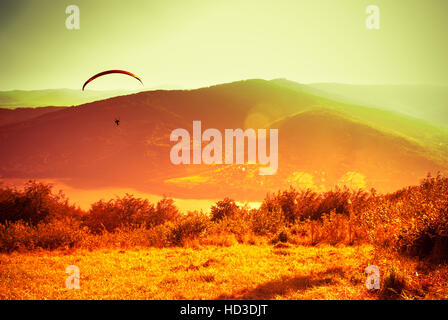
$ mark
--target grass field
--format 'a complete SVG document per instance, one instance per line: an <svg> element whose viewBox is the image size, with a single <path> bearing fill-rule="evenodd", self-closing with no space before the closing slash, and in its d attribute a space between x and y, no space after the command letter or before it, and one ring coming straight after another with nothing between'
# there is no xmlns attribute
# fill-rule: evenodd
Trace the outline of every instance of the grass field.
<svg viewBox="0 0 448 320"><path fill-rule="evenodd" d="M262 245L258 246L237 244L229 247L207 246L195 248L150 248L129 250L121 249L100 249L92 251L84 250L2 254L0 258L0 299L376 299L380 298L379 292L372 292L366 289L364 270L370 264L389 264L386 260L375 262L372 246L320 246L316 247L279 245ZM65 289L66 269L68 265L77 265L80 270L80 290ZM444 298L448 297L443 284L433 291L431 298ZM416 296L403 294L400 298L420 298Z"/></svg>
<svg viewBox="0 0 448 320"><path fill-rule="evenodd" d="M376 298L365 287L364 269L368 265L372 250L371 246L349 247L338 247L324 246L320 247L288 246L275 247L271 245L255 246L237 244L229 247L207 246L196 248L158 248L128 250L110 249L43 252L0 254L0 299L7 299L361 299ZM80 290L65 289L66 269L68 265L77 265L80 270Z"/></svg>

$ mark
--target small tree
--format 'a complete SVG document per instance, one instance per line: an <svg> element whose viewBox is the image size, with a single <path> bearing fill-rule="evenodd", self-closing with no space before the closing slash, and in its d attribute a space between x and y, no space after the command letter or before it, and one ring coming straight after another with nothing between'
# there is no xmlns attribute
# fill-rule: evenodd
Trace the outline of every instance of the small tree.
<svg viewBox="0 0 448 320"><path fill-rule="evenodd" d="M146 199L137 198L127 193L125 197L113 199L106 202L102 200L92 204L90 211L84 218L84 224L93 232L100 232L104 229L111 232L122 226L130 227L139 226L153 227L164 223L168 221L174 221L180 216L179 212L172 199L164 198L157 203L156 207Z"/></svg>
<svg viewBox="0 0 448 320"><path fill-rule="evenodd" d="M54 216L65 216L75 211L74 207L69 205L67 200L61 192L57 194L53 194L51 185L33 181L29 181L24 187L22 191L15 188L8 188L0 189L0 223L5 223L7 220L12 222L22 220L35 225Z"/></svg>
<svg viewBox="0 0 448 320"><path fill-rule="evenodd" d="M286 221L293 224L299 215L297 203L298 192L292 187L290 189L282 192L278 192L277 194L267 195L262 204L260 209L272 213L276 213L280 209Z"/></svg>
<svg viewBox="0 0 448 320"><path fill-rule="evenodd" d="M225 198L224 200L220 201L217 202L216 205L211 207L211 216L212 216L211 220L213 221L217 221L221 220L226 217L230 218L235 216L238 212L239 208L235 201L229 198Z"/></svg>
<svg viewBox="0 0 448 320"><path fill-rule="evenodd" d="M152 223L154 225L159 225L164 223L168 221L172 221L177 220L180 216L180 214L178 208L174 205L174 201L173 199L164 197L164 198L160 200L157 204L154 217L153 216Z"/></svg>

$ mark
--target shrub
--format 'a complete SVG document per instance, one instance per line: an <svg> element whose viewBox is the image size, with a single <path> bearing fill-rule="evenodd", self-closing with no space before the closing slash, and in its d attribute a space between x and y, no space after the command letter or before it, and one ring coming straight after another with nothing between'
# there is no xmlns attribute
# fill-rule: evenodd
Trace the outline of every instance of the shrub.
<svg viewBox="0 0 448 320"><path fill-rule="evenodd" d="M238 214L238 210L239 208L235 201L229 198L225 198L224 200L220 201L218 201L215 205L211 207L211 220L213 221L217 221L222 220L227 217L227 218L231 218L236 216Z"/></svg>
<svg viewBox="0 0 448 320"><path fill-rule="evenodd" d="M266 196L262 204L261 208L273 213L279 206L283 213L286 222L293 224L298 221L313 220L320 220L323 215L333 211L338 214L342 214L349 216L356 214L364 209L372 198L374 198L374 190L370 194L361 190L350 190L346 188L341 189L337 187L333 190L328 191L324 193L318 193L311 190L306 190L296 191L292 186L289 190Z"/></svg>
<svg viewBox="0 0 448 320"><path fill-rule="evenodd" d="M176 246L184 244L185 240L190 239L188 240L194 239L200 236L209 228L210 222L209 218L205 214L195 212L191 212L185 216L180 218L175 222L171 228L168 240L169 244Z"/></svg>
<svg viewBox="0 0 448 320"><path fill-rule="evenodd" d="M265 206L257 210L253 210L251 214L251 228L254 233L260 235L266 235L276 233L281 227L285 225L285 220L283 214L283 212L279 206L273 207L270 212Z"/></svg>
<svg viewBox="0 0 448 320"><path fill-rule="evenodd" d="M116 199L106 202L102 200L92 204L89 214L84 217L84 223L92 232L97 233L104 231L112 232L123 227L134 227L145 226L149 228L162 224L168 221L173 221L178 218L179 212L172 199L164 198L158 202L156 207L145 199L136 198L131 195L127 194L122 198L117 197Z"/></svg>
<svg viewBox="0 0 448 320"><path fill-rule="evenodd" d="M267 195L260 208L268 213L275 213L280 209L284 217L287 222L294 223L298 217L299 211L297 200L298 192L291 187L290 189L282 192L278 192L277 194Z"/></svg>
<svg viewBox="0 0 448 320"><path fill-rule="evenodd" d="M210 233L230 233L235 235L238 237L249 232L250 230L250 225L247 219L248 217L243 218L239 219L235 218L225 217L221 220L217 221L213 221L209 229Z"/></svg>
<svg viewBox="0 0 448 320"><path fill-rule="evenodd" d="M179 209L174 205L174 200L169 198L165 197L157 203L156 210L152 216L151 216L147 222L149 225L156 226L164 223L168 221L174 221L180 217Z"/></svg>
<svg viewBox="0 0 448 320"><path fill-rule="evenodd" d="M146 236L148 246L152 246L162 248L160 247L165 247L170 245L171 235L171 231L173 228L173 222L166 222L166 223L158 225L149 229Z"/></svg>
<svg viewBox="0 0 448 320"><path fill-rule="evenodd" d="M40 223L36 226L35 233L35 246L45 249L70 248L77 246L86 234L86 230L80 226L78 221L67 219L56 219L48 223Z"/></svg>
<svg viewBox="0 0 448 320"><path fill-rule="evenodd" d="M271 241L271 243L279 243L277 242L285 243L289 241L291 237L289 233L288 229L284 228L280 229Z"/></svg>
<svg viewBox="0 0 448 320"><path fill-rule="evenodd" d="M91 205L91 208L88 215L85 216L84 223L93 233L99 233L103 231L111 232L117 229L125 223L129 222L131 217L128 212L123 212L122 208L120 208L119 199L115 200L111 200L107 202L101 200Z"/></svg>
<svg viewBox="0 0 448 320"><path fill-rule="evenodd" d="M0 225L0 251L5 252L9 252L22 249L31 250L38 248L46 249L67 248L71 248L79 244L86 235L86 231L79 226L79 222L69 219L55 220L45 223L40 223L35 226L23 221L9 222Z"/></svg>
<svg viewBox="0 0 448 320"><path fill-rule="evenodd" d="M419 186L408 187L389 195L382 196L371 202L362 214L362 220L369 231L369 236L372 242L383 248L390 248L396 251L423 258L430 258L435 261L448 260L448 179L439 175L435 177L428 176Z"/></svg>
<svg viewBox="0 0 448 320"><path fill-rule="evenodd" d="M0 188L0 251L41 248L50 249L65 247L84 246L90 248L105 246L132 246L136 245L149 246L183 245L188 239L202 237L207 230L208 242L232 243L236 240L243 243L255 243L268 240L313 244L325 241L331 244L347 241L351 243L367 239L378 249L383 248L438 262L448 260L448 179L439 175L435 177L428 176L417 186L408 187L390 194L378 195L374 192L356 191L338 188L321 194L310 190L297 191L293 189L267 195L259 209L238 206L235 201L228 198L217 202L211 209L211 217L195 212L185 215L180 214L172 199L164 198L154 205L143 199L136 198L128 194L124 197L94 203L87 215L70 205L62 193L54 194L50 185L30 181L23 189Z"/></svg>
<svg viewBox="0 0 448 320"><path fill-rule="evenodd" d="M323 215L322 220L322 224L323 238L331 244L335 244L341 242L345 240L348 234L348 218L341 214L337 214L334 210L329 214Z"/></svg>
<svg viewBox="0 0 448 320"><path fill-rule="evenodd" d="M22 221L10 222L8 221L4 224L0 224L0 252L9 252L20 249L28 249L30 250L35 248L34 241L33 243L34 232L33 228L27 223Z"/></svg>
<svg viewBox="0 0 448 320"><path fill-rule="evenodd" d="M0 223L4 223L7 221L13 222L21 220L25 221L32 225L36 225L40 222L48 220L55 217L62 217L80 215L81 210L69 205L67 200L62 192L55 194L52 191L52 185L41 183L34 181L29 181L22 190L14 188L4 188L0 189Z"/></svg>

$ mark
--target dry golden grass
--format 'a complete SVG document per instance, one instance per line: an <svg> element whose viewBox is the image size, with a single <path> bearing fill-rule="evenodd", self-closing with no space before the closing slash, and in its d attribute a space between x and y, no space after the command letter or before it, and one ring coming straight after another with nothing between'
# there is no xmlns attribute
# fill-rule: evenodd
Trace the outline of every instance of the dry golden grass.
<svg viewBox="0 0 448 320"><path fill-rule="evenodd" d="M354 246L302 246L280 243L276 245L258 245L236 244L228 246L198 246L179 248L157 248L113 249L48 251L4 254L0 254L0 299L417 299L448 299L448 291L445 287L448 273L448 267L440 267L422 271L422 264L404 259L377 255L370 245ZM364 270L370 263L380 266L383 289L377 292L366 290ZM71 264L80 268L80 290L65 289L66 269Z"/></svg>
<svg viewBox="0 0 448 320"><path fill-rule="evenodd" d="M329 246L313 247L282 245L276 247L271 245L257 246L237 244L228 247L208 246L192 248L151 248L129 250L110 249L40 252L0 254L0 299L7 299L367 299L376 297L367 291L364 285L365 278L363 273L372 254L372 248L368 246L338 248ZM65 288L66 268L69 264L80 267L81 290L69 290Z"/></svg>

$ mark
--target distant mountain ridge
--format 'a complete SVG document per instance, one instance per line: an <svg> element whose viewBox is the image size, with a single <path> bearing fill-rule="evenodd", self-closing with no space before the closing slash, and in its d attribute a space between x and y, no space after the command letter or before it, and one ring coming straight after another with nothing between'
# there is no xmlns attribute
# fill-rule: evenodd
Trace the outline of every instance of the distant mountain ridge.
<svg viewBox="0 0 448 320"><path fill-rule="evenodd" d="M271 80L252 79L192 90L161 90L141 92L59 109L33 117L0 126L0 150L8 150L0 153L0 176L7 178L44 178L59 179L72 186L82 188L117 187L130 187L152 194L165 194L176 197L202 199L229 196L238 200L259 201L268 192L293 185L299 187L328 188L357 176L357 183L367 188L374 187L381 191L389 191L415 183L429 172L447 172L448 134L445 129L427 122L397 113L333 100L321 93L318 89L285 80ZM279 132L279 171L273 176L260 176L256 165L172 165L169 159L169 152L174 143L169 140L170 132L178 127L192 131L192 120L201 120L204 127L222 130L229 128L277 128ZM119 127L113 121L118 116L121 120Z"/></svg>
<svg viewBox="0 0 448 320"><path fill-rule="evenodd" d="M34 90L28 91L22 90L0 91L0 108L9 108L7 109L34 107L55 106L73 106L121 95L135 93L131 91L116 90L108 91L98 91L86 90L86 91L70 89L49 89L45 90Z"/></svg>
<svg viewBox="0 0 448 320"><path fill-rule="evenodd" d="M442 126L448 126L448 86L424 85L356 85L329 83L318 83L309 85L311 88L317 90L327 97L336 100L349 103L379 108L398 112Z"/></svg>

